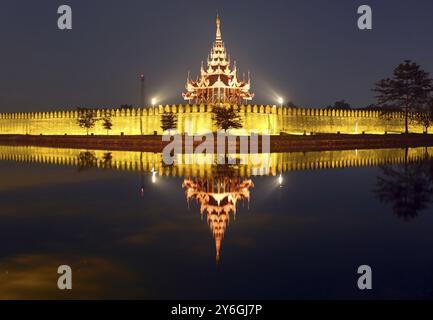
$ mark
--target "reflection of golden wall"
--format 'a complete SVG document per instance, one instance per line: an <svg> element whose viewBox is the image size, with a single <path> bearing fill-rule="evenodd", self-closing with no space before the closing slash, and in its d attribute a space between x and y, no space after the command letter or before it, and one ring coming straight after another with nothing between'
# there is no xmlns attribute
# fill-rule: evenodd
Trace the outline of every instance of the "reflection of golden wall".
<svg viewBox="0 0 433 320"><path fill-rule="evenodd" d="M315 109L278 108L274 106L243 105L235 108L239 110L244 122L244 128L236 132L243 135L251 130L263 131L268 129L271 134L277 134L284 132L292 134L327 133L334 133L339 132L348 134L367 133L402 132L404 128L404 117L402 113L393 113L391 119L387 120L381 117L378 111L353 110L347 111ZM160 135L160 114L165 111L171 111L178 114L178 131L192 134L215 131L212 124L211 106L197 105L169 105L151 108L124 110L110 110L113 117L113 128L108 134L119 135L122 131L126 135L153 134L156 130ZM62 135L66 134L73 135L84 135L87 131L79 127L76 122L77 116L77 111L61 111L55 112L16 113L0 114L0 134ZM100 121L90 132L94 134L107 134ZM423 132L422 127L418 125L411 125L411 132ZM101 117L101 109L96 112Z"/></svg>
<svg viewBox="0 0 433 320"><path fill-rule="evenodd" d="M242 176L261 175L275 175L280 172L288 171L358 167L403 163L405 159L405 149L372 149L368 150L355 150L333 151L277 153L259 155L263 164L268 156L269 167L260 168L260 164L256 165L248 163L239 167L238 175ZM212 164L202 164L196 159L190 164L183 164L172 166L162 166L160 153L121 151L109 151L93 150L92 152L97 159L95 166L99 168L105 168L119 170L150 172L154 168L161 175L171 175L185 177L203 177L212 175ZM79 166L79 154L87 150L25 146L0 146L0 161L10 161L36 163L42 163L73 166ZM433 147L421 147L408 149L408 161L414 161L424 159L426 155L433 156ZM104 154L111 152L111 161L104 163Z"/></svg>

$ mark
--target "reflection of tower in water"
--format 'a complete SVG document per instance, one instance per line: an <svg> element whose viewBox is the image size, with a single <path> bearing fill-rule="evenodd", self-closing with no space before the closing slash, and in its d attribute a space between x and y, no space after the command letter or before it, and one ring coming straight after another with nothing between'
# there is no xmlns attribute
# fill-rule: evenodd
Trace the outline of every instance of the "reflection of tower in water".
<svg viewBox="0 0 433 320"><path fill-rule="evenodd" d="M188 201L195 199L200 207L200 213L202 216L206 214L206 220L214 236L216 251L216 260L219 261L220 255L221 244L224 234L229 223L231 214L236 215L237 202L240 200L245 200L249 201L250 197L250 188L254 186L253 182L249 179L245 180L240 178L216 177L208 178L197 178L196 181L189 179L185 179L182 186L185 190Z"/></svg>

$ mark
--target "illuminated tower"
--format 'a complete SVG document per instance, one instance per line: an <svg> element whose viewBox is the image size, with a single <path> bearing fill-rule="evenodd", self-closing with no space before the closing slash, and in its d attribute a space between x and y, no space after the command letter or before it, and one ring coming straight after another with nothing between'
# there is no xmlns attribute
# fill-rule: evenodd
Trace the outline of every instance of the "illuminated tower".
<svg viewBox="0 0 433 320"><path fill-rule="evenodd" d="M215 240L216 256L217 263L220 259L221 243L230 220L230 214L236 215L236 208L238 200L245 200L249 201L250 195L250 188L254 186L252 180L242 180L238 178L216 177L218 178L208 178L204 179L198 178L196 182L189 179L185 179L182 186L185 189L187 200L195 199L199 205L201 216L206 215L206 219Z"/></svg>
<svg viewBox="0 0 433 320"><path fill-rule="evenodd" d="M231 61L227 54L225 46L222 40L221 29L221 20L217 14L216 23L216 35L214 44L208 57L206 70L202 62L200 72L200 76L195 80L190 80L189 73L185 88L186 92L182 94L184 99L190 103L194 102L198 104L222 104L226 105L233 104L240 104L252 100L255 94L249 92L251 84L249 73L247 81L238 79L237 72L236 62L234 62L233 69L231 69Z"/></svg>

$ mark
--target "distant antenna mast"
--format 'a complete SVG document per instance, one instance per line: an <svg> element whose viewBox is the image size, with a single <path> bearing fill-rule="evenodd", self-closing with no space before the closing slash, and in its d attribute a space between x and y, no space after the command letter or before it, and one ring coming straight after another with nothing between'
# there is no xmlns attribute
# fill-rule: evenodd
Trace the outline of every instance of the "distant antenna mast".
<svg viewBox="0 0 433 320"><path fill-rule="evenodd" d="M139 75L140 85L140 107L143 108L145 107L145 76L143 73Z"/></svg>

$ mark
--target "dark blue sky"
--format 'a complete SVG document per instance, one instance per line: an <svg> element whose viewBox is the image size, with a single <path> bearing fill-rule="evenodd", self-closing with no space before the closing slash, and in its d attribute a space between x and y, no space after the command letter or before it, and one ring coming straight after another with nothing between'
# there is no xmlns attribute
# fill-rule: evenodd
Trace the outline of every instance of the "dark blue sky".
<svg viewBox="0 0 433 320"><path fill-rule="evenodd" d="M0 6L0 112L62 109L79 106L111 106L126 103L137 104L139 100L139 86L137 75L143 71L147 76L147 90L149 97L158 95L161 103L180 103L188 70L195 76L199 72L200 62L206 59L215 35L215 14L218 9L222 19L223 39L233 60L237 60L240 73L251 71L256 103L274 103L277 94L302 106L323 107L339 99L345 99L355 106L364 106L375 101L371 89L375 81L390 75L394 67L404 59L413 59L426 70L433 73L433 0L405 1L386 0L354 1L349 0L313 1L244 0L230 1L150 1L126 0L58 1L2 0ZM73 9L73 31L61 31L57 29L57 6L68 3ZM357 29L357 7L367 3L373 8L373 31L361 31Z"/></svg>

